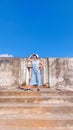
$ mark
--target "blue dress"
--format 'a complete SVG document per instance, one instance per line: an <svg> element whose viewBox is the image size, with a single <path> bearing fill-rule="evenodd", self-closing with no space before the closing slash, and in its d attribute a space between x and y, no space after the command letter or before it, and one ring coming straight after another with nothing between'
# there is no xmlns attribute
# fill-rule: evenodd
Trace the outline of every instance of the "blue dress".
<svg viewBox="0 0 73 130"><path fill-rule="evenodd" d="M35 60L37 61L32 60L32 74L30 82L30 85L33 86L34 85L41 86L41 77L39 68L40 64L40 60Z"/></svg>

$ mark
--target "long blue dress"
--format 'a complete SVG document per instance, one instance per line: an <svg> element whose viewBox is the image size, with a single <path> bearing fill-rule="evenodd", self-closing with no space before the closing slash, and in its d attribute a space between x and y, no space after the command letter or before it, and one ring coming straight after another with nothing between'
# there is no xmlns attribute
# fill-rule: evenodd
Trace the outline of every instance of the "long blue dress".
<svg viewBox="0 0 73 130"><path fill-rule="evenodd" d="M30 82L30 85L33 86L34 85L41 86L41 77L39 68L40 60L39 59L35 61L33 59L32 62L32 74Z"/></svg>

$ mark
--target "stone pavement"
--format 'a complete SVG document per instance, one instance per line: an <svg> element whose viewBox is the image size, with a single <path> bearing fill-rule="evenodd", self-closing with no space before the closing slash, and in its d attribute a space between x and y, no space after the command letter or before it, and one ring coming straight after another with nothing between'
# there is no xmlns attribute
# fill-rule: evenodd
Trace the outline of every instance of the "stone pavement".
<svg viewBox="0 0 73 130"><path fill-rule="evenodd" d="M63 90L59 89L57 90L52 88L48 88L42 87L39 92L37 90L36 92L36 87L30 90L22 89L16 88L18 89L10 89L0 90L0 129L3 130L73 130L73 92L68 90Z"/></svg>

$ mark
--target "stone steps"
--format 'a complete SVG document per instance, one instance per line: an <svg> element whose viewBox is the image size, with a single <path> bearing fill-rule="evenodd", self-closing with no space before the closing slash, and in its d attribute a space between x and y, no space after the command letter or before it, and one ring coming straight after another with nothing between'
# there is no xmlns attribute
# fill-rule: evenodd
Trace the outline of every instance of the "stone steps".
<svg viewBox="0 0 73 130"><path fill-rule="evenodd" d="M29 91L22 89L24 90L20 89L15 89L17 90L0 90L0 96L36 96L40 95L38 96L42 95L43 96L47 96L47 95L52 97L53 96L73 96L73 92L69 91L64 91L60 90L60 91L53 89L46 89L48 90L43 89L43 91L41 88L40 92L37 92L35 89L31 90L27 90Z"/></svg>
<svg viewBox="0 0 73 130"><path fill-rule="evenodd" d="M51 114L55 114L55 113L60 115L60 116L64 114L66 115L67 114L68 115L73 114L73 106L65 106L61 105L63 106L56 105L58 106L53 105L45 106L42 105L38 107L38 105L34 105L32 104L31 106L29 105L30 106L26 105L21 104L19 107L16 103L16 105L8 105L10 104L2 105L4 104L0 105L0 114L6 114L6 111L8 115L9 113L12 114L28 114L26 113L30 114L32 111L33 114L37 114L35 113L40 114L46 114L44 115ZM36 111L37 109L37 113Z"/></svg>
<svg viewBox="0 0 73 130"><path fill-rule="evenodd" d="M71 120L73 124L73 114L71 113L65 114L67 113L63 114L65 113L56 113L54 114L49 112L45 113L41 112L43 113L39 113L35 112L37 113L30 112L32 113L26 112L25 111L21 113L20 112L18 113L14 113L16 114L12 113L12 114L8 112L7 114L3 113L0 114L0 118L3 119L18 119L16 120L21 119L25 119L23 120L29 119L36 120L40 120L40 121L45 119L46 120L53 120L56 121L54 120L58 121L56 120L60 121L64 121ZM36 116L36 114L37 114L37 115Z"/></svg>
<svg viewBox="0 0 73 130"><path fill-rule="evenodd" d="M73 104L73 96L68 96L70 97L66 96L52 96L54 97L48 96L0 96L0 103L9 103L7 102L12 103L21 103L19 102L24 103L44 103L42 102L47 103L48 103L48 104L53 102L57 103L55 102L61 102L62 103L66 101L68 104L68 102Z"/></svg>
<svg viewBox="0 0 73 130"><path fill-rule="evenodd" d="M19 127L15 129L10 127L11 128L6 127L8 128L5 127L5 129L3 129L1 126L0 129L4 130L73 130L73 127L69 127L65 128L65 127L60 128L62 127L55 128L57 127L53 128L48 127L50 128L48 129L49 128L44 129L46 128L41 128L35 129L37 128L33 129L35 128L30 128L30 129L25 127L23 128L19 128Z"/></svg>
<svg viewBox="0 0 73 130"><path fill-rule="evenodd" d="M43 129L45 128L40 128L36 129L35 127L35 130L73 130L73 128L68 127L70 128L63 128L65 127L59 128L60 127L57 128L53 129L55 128L51 128L47 129L49 128ZM26 127L23 128L19 128L21 129L17 128L16 129L12 128L8 128L8 127L4 129L1 127L0 128L0 129L5 130L34 130L34 128L29 128L31 129L28 128L24 128Z"/></svg>
<svg viewBox="0 0 73 130"><path fill-rule="evenodd" d="M36 129L40 128L44 128L46 130L46 128L50 129L48 128L54 128L54 130L57 126L59 128L62 127L63 128L64 126L65 130L68 126L68 128L71 127L72 129L73 125L73 120L58 120L54 119L56 120L52 119L39 119L41 118L37 119L31 119L33 118L26 119L28 118L22 119L24 118L18 119L16 119L12 118L14 119L8 118L10 119L6 118L8 119L1 119L0 122L0 126L5 126L10 127L15 129L16 128L25 128L23 127L28 128L29 128L29 129L30 130L30 129L31 128L35 128L33 129L38 128Z"/></svg>
<svg viewBox="0 0 73 130"><path fill-rule="evenodd" d="M35 89L34 91L28 90L30 91L19 90L15 89L17 90L1 90L0 93L0 128L3 130L73 130L73 93L70 91L59 91L52 89L43 89L39 92L38 93Z"/></svg>

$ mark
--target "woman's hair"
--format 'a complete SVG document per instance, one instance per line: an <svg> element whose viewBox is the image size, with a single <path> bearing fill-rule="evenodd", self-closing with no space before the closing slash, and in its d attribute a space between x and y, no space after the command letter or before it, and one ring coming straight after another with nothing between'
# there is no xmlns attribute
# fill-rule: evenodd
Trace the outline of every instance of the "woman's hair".
<svg viewBox="0 0 73 130"><path fill-rule="evenodd" d="M39 58L38 54L33 54L33 56L36 56L37 60Z"/></svg>

